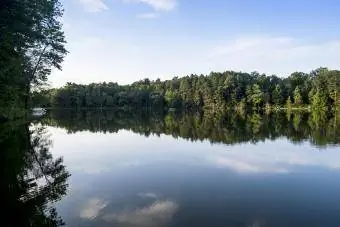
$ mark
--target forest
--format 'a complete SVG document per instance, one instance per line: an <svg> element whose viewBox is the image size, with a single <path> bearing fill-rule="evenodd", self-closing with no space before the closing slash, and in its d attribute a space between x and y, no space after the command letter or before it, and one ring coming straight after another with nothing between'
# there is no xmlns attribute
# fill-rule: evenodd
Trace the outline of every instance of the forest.
<svg viewBox="0 0 340 227"><path fill-rule="evenodd" d="M208 75L191 75L180 78L176 77L170 80L161 81L160 79L154 80L144 79L129 85L120 86L116 82L92 83L88 85L69 83L62 87L40 91L33 94L33 104L37 106L71 108L93 108L104 107L127 108L152 108L157 109L162 108L182 109L205 109L220 110L231 108L243 109L249 107L254 109L283 108L309 108L321 110L334 110L340 108L340 71L323 68L319 68L308 73L295 72L286 77L270 76L256 72L248 73L228 71L222 73L212 72Z"/></svg>

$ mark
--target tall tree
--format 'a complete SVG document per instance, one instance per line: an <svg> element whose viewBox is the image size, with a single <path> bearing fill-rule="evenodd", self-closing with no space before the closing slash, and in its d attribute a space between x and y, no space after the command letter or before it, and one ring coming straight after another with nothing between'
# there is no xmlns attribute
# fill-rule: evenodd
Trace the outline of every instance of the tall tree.
<svg viewBox="0 0 340 227"><path fill-rule="evenodd" d="M26 0L28 9L34 12L33 17L33 25L30 31L33 38L26 43L22 50L24 57L24 72L26 91L26 108L28 105L28 99L31 85L36 86L43 85L47 80L47 76L51 74L51 69L54 67L60 70L61 68L61 64L67 52L64 46L66 42L60 19L63 15L63 11L59 0Z"/></svg>
<svg viewBox="0 0 340 227"><path fill-rule="evenodd" d="M259 85L258 84L254 84L252 88L252 94L251 99L253 104L257 107L259 107L260 104L263 103L264 99L264 95Z"/></svg>
<svg viewBox="0 0 340 227"><path fill-rule="evenodd" d="M274 91L273 92L272 99L274 104L279 105L281 104L282 100L281 88L279 84L277 84Z"/></svg>
<svg viewBox="0 0 340 227"><path fill-rule="evenodd" d="M291 97L289 96L286 101L286 107L289 111L292 107L291 104Z"/></svg>
<svg viewBox="0 0 340 227"><path fill-rule="evenodd" d="M296 86L296 87L294 91L294 104L299 105L301 105L303 101L302 100L301 92L300 91L299 86Z"/></svg>
<svg viewBox="0 0 340 227"><path fill-rule="evenodd" d="M340 109L340 71L336 70L329 71L327 83L328 92L333 104L336 109Z"/></svg>
<svg viewBox="0 0 340 227"><path fill-rule="evenodd" d="M325 94L322 92L319 91L313 95L312 98L312 105L313 109L318 110L326 110L327 108L327 102Z"/></svg>
<svg viewBox="0 0 340 227"><path fill-rule="evenodd" d="M2 93L0 96L0 104L10 104L10 109L17 108L28 107L29 96L32 85L36 87L45 83L52 67L61 68L61 63L67 52L64 47L65 39L60 21L63 11L59 0L5 0L1 1L0 14L0 86ZM9 115L8 113L4 113L0 107L0 115Z"/></svg>

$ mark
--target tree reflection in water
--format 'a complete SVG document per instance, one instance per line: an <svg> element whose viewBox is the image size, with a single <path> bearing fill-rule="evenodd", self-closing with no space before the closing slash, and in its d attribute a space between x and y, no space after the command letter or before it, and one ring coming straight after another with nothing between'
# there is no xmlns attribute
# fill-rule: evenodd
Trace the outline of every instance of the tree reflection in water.
<svg viewBox="0 0 340 227"><path fill-rule="evenodd" d="M248 113L224 112L218 112L214 113L206 112L184 113L171 113L165 114L161 112L125 111L101 110L57 110L51 112L49 116L44 120L44 124L65 128L70 133L87 130L93 132L117 132L122 129L130 130L137 133L147 136L151 134L165 134L190 140L208 140L212 143L217 143L232 144L249 142L256 143L266 139L273 140L284 137L292 142L296 143L308 141L315 146L319 146L336 145L340 144L340 114L328 112L274 112L264 113L252 112Z"/></svg>
<svg viewBox="0 0 340 227"><path fill-rule="evenodd" d="M1 205L3 206L2 215L2 222L7 224L7 226L60 226L64 224L62 219L59 217L53 204L67 194L67 180L70 175L63 163L63 158L57 158L55 159L49 151L52 142L47 131L44 126L40 125L31 126L27 123L16 122L12 122L0 126L0 133L1 155L0 159L1 173Z"/></svg>

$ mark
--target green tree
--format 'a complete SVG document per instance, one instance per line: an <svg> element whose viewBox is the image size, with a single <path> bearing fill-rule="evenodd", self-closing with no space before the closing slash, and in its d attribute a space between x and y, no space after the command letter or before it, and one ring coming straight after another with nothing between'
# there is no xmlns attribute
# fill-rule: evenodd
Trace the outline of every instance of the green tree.
<svg viewBox="0 0 340 227"><path fill-rule="evenodd" d="M64 47L65 41L64 35L60 21L63 11L58 0L8 0L1 2L0 15L0 55L1 59L0 68L0 88L1 86L0 104L9 104L11 108L28 108L30 91L32 85L35 87L40 86L45 83L53 67L60 69L63 59L67 52ZM0 109L0 115L9 115Z"/></svg>
<svg viewBox="0 0 340 227"><path fill-rule="evenodd" d="M325 95L326 94L322 94L324 93L319 91L313 95L312 100L312 108L315 110L326 110L327 108L327 101Z"/></svg>
<svg viewBox="0 0 340 227"><path fill-rule="evenodd" d="M339 110L340 108L340 71L336 70L332 70L331 72L330 70L327 79L327 85L329 96L332 101L334 107Z"/></svg>
<svg viewBox="0 0 340 227"><path fill-rule="evenodd" d="M299 86L297 86L294 91L294 104L299 105L301 105L303 101L302 100L302 95L301 97Z"/></svg>
<svg viewBox="0 0 340 227"><path fill-rule="evenodd" d="M274 104L276 105L280 105L282 101L282 97L281 88L279 84L277 84L274 91L273 92L272 99Z"/></svg>
<svg viewBox="0 0 340 227"><path fill-rule="evenodd" d="M26 7L30 10L35 13L31 19L34 21L33 25L30 30L30 34L32 35L32 39L27 41L21 49L24 61L23 63L24 67L24 71L26 92L26 100L25 98L26 108L28 105L28 99L31 85L36 86L43 85L47 80L48 75L51 73L51 68L54 67L61 70L61 64L67 52L64 46L66 42L60 19L62 17L63 13L59 0L40 0L38 1L27 1Z"/></svg>
<svg viewBox="0 0 340 227"><path fill-rule="evenodd" d="M169 90L167 90L165 94L165 100L169 103L170 103L174 100L176 95L173 91Z"/></svg>
<svg viewBox="0 0 340 227"><path fill-rule="evenodd" d="M251 98L253 105L256 105L254 106L259 107L259 105L263 103L264 99L264 95L259 85L258 84L254 84L252 87L252 93Z"/></svg>
<svg viewBox="0 0 340 227"><path fill-rule="evenodd" d="M286 101L286 108L289 110L292 108L291 97L289 96Z"/></svg>

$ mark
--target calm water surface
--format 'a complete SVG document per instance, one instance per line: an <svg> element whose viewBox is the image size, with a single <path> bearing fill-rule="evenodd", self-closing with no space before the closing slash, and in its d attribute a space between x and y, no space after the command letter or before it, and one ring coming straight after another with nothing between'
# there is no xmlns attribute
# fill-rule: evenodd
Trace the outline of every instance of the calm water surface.
<svg viewBox="0 0 340 227"><path fill-rule="evenodd" d="M267 116L258 113L244 116L199 114L174 116L168 115L97 113L57 113L31 125L31 128L42 128L54 145L49 147L49 151L54 158L63 157L63 164L71 175L67 179L67 194L56 203L56 210L67 226L110 226L127 227L166 226L173 227L202 226L244 227L283 226L297 227L306 226L340 226L340 166L339 129L335 118L330 117L323 120L310 114L278 114Z"/></svg>

